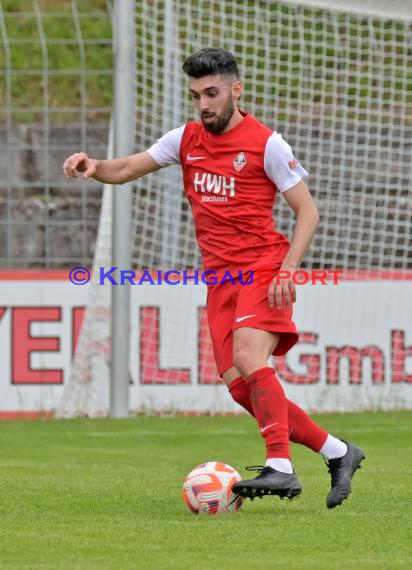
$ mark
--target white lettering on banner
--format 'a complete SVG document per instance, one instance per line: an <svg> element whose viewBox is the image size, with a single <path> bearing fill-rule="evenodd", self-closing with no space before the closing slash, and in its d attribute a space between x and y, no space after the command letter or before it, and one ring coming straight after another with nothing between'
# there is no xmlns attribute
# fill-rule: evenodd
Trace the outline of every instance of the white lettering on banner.
<svg viewBox="0 0 412 570"><path fill-rule="evenodd" d="M220 194L226 196L228 191L230 197L235 196L235 177L230 177L228 181L227 177L210 173L203 173L195 172L194 179L194 188L196 192Z"/></svg>
<svg viewBox="0 0 412 570"><path fill-rule="evenodd" d="M302 286L295 310L295 320L300 331L300 342L285 356L276 358L275 366L289 398L308 410L329 411L353 411L365 409L412 409L412 297L409 293L411 281L367 281L345 281L327 290L320 285ZM132 291L131 362L132 382L130 386L131 410L138 409L229 412L240 411L230 398L216 370L205 308L207 290L205 286L190 283L173 287L141 285L138 294ZM79 333L88 286L79 288L66 281L0 280L0 355L2 366L0 373L0 413L14 411L45 411L54 409L60 400L63 386L70 377L71 361ZM355 299L362 311L350 311ZM387 303L377 303L384 298Z"/></svg>

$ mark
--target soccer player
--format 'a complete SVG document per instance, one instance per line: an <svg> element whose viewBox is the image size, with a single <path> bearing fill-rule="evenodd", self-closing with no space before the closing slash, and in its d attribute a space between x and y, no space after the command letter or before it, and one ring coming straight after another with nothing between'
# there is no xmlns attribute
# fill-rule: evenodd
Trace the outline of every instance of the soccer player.
<svg viewBox="0 0 412 570"><path fill-rule="evenodd" d="M187 58L182 67L189 78L189 91L201 121L187 123L166 133L146 151L123 158L96 161L80 151L66 159L63 168L66 177L75 177L80 173L105 183L119 184L136 179L171 164L182 164L185 192L193 212L197 240L202 254L204 270L214 270L219 278L229 269L233 277L242 271L242 279L208 286L207 313L217 367L234 400L255 417L266 446L266 465L258 468L259 474L256 478L239 482L232 488L237 494L252 498L269 494L292 498L299 495L302 489L291 463L289 440L321 453L327 462L331 476L331 489L327 496L327 508L334 508L347 498L351 490L352 477L365 457L362 450L329 434L310 419L302 409L287 399L273 368L267 366L270 355L284 355L299 339L292 317L292 304L296 299L296 290L292 279L275 280L280 270L292 273L297 269L310 243L318 223L318 211L306 184L307 173L280 134L268 128L238 106L243 89L236 60L232 53L220 49L206 48ZM296 222L291 242L276 230L272 214L275 197L279 192L295 214ZM248 284L252 270L269 267L270 285L257 279Z"/></svg>

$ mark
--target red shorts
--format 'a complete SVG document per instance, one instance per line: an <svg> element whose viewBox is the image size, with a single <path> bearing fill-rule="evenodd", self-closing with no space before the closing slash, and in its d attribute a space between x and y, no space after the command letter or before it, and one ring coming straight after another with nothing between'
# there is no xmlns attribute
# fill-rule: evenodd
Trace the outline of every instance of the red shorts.
<svg viewBox="0 0 412 570"><path fill-rule="evenodd" d="M293 312L292 307L270 308L268 300L269 283L261 284L254 278L252 283L246 285L239 283L239 279L234 274L236 285L229 281L222 284L218 284L208 286L207 306L208 322L211 335L216 363L220 376L233 365L233 332L242 327L250 327L276 333L281 333L280 340L272 354L276 355L282 355L289 351L298 341L298 335L296 327L292 320ZM245 283L249 280L249 274L244 272L242 279ZM273 270L274 276L277 270Z"/></svg>

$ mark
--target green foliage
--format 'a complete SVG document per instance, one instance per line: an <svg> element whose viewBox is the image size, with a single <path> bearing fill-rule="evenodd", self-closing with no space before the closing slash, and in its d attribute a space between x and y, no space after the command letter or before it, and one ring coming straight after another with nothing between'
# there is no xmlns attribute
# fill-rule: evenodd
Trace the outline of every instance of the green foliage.
<svg viewBox="0 0 412 570"><path fill-rule="evenodd" d="M38 0L40 15L36 13L32 0L2 0L5 32L0 43L0 76L1 80L0 107L11 103L13 116L18 120L33 121L36 117L36 109L49 108L52 121L72 120L78 111L80 104L85 104L88 117L97 119L103 117L96 109L107 115L112 100L112 41L111 16L108 9L111 3L106 0L89 0L85 2L76 2L77 12L72 10L72 3L66 0Z"/></svg>
<svg viewBox="0 0 412 570"><path fill-rule="evenodd" d="M303 495L292 503L268 497L246 503L240 513L218 517L196 516L189 513L181 500L181 487L185 476L196 464L209 460L221 460L233 465L245 476L244 465L262 463L265 450L253 420L247 417L157 418L142 417L127 420L4 422L0 424L0 476L2 493L0 546L2 570L100 570L215 569L237 570L244 568L262 569L280 567L292 570L393 570L410 567L412 545L409 535L411 515L410 475L412 468L412 425L410 412L325 415L316 418L325 428L362 446L368 456L363 467L355 476L352 494L343 505L331 511L326 509L325 499L330 483L327 470L320 456L300 446L293 446L294 465L303 485Z"/></svg>
<svg viewBox="0 0 412 570"><path fill-rule="evenodd" d="M225 4L216 0L204 1L174 0L175 13L179 23L178 36L181 53L185 55L199 48L199 38L207 38L210 45L226 47L238 53L246 85L244 100L246 107L252 103L276 108L278 120L287 119L296 104L312 105L321 109L324 119L359 120L359 113L369 112L369 121L391 122L385 113L385 105L398 106L402 115L412 116L412 76L405 63L412 55L410 40L411 28L407 23L377 20L259 0ZM52 120L73 120L81 101L86 101L88 118L96 119L109 112L112 96L111 0L36 0L2 0L6 37L0 37L0 107L11 102L15 117L20 109L30 121L36 116L32 108L50 106ZM143 81L144 98L141 105L150 113L153 106L153 83L157 81L156 99L161 104L168 91L163 85L164 44L160 34L164 31L164 1L144 2L142 10L136 9L137 60L145 70L145 75L136 82ZM39 6L41 17L35 12L35 5Z"/></svg>

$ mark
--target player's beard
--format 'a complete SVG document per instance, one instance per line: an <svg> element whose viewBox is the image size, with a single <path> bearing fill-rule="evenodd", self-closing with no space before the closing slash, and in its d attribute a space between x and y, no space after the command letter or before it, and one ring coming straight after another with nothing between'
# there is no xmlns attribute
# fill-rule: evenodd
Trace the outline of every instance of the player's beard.
<svg viewBox="0 0 412 570"><path fill-rule="evenodd" d="M235 110L235 107L231 95L230 95L222 110L219 114L213 113L212 114L204 113L201 114L201 118L203 125L205 129L212 133L217 134L221 133L227 126ZM216 118L214 122L209 123L205 123L204 119L204 115L209 115L214 115Z"/></svg>

